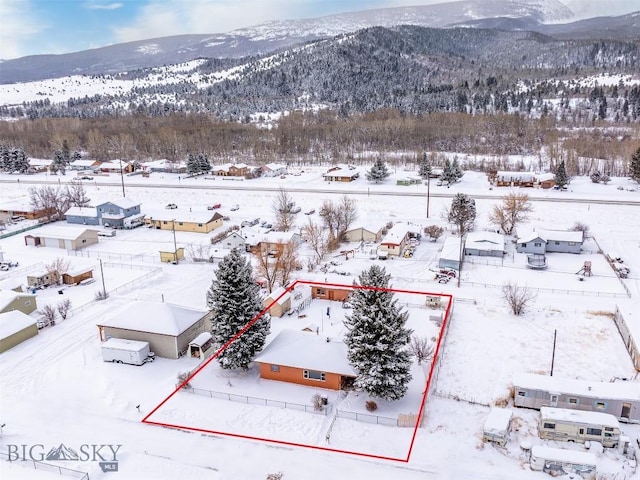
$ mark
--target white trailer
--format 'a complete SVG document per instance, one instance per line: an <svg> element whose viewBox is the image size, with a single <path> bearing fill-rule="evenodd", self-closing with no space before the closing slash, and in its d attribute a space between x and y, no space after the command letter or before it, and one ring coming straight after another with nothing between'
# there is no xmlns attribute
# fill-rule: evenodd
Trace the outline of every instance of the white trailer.
<svg viewBox="0 0 640 480"><path fill-rule="evenodd" d="M110 338L102 344L102 354L104 362L124 363L134 365L142 365L155 359L155 354L150 351L150 347L148 342L139 341L115 338Z"/></svg>
<svg viewBox="0 0 640 480"><path fill-rule="evenodd" d="M513 411L509 409L494 407L491 410L485 422L483 432L483 441L488 442L492 442L504 447L507 443L510 430Z"/></svg>
<svg viewBox="0 0 640 480"><path fill-rule="evenodd" d="M553 440L584 443L588 441L598 441L605 447L616 448L620 441L621 430L617 418L610 414L596 412L546 407L541 407L538 428L540 438Z"/></svg>
<svg viewBox="0 0 640 480"><path fill-rule="evenodd" d="M144 225L144 222L145 214L137 214L139 215L134 215L130 217L125 218L123 221L123 228L127 229L131 229Z"/></svg>
<svg viewBox="0 0 640 480"><path fill-rule="evenodd" d="M568 450L536 445L531 448L530 465L531 469L548 473L552 475L569 474L577 474L586 479L595 479L596 475L597 461L596 456L592 453Z"/></svg>

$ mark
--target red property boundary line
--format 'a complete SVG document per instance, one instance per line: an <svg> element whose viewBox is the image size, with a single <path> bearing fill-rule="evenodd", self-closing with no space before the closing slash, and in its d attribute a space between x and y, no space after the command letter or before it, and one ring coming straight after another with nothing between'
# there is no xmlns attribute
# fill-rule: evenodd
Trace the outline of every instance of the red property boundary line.
<svg viewBox="0 0 640 480"><path fill-rule="evenodd" d="M407 463L410 459L419 427L421 423L428 393L431 387L438 364L441 348L450 317L451 310L453 305L453 296L449 294L441 294L428 292L365 286L328 283L301 280L297 280L270 304L260 312L234 336L194 371L148 414L142 419L142 423L170 428L251 440L289 446L300 447L322 451L341 453L363 457ZM212 361L218 357L227 347L237 340L257 321L282 297L293 290L298 284L325 287L335 287L352 290L359 289L374 290L423 295L439 296L448 299L448 303L436 345L433 360L430 368L415 427L413 431L408 452L405 458L393 457L312 445L227 432L218 431L194 427L151 421L150 417L164 405L194 377Z"/></svg>

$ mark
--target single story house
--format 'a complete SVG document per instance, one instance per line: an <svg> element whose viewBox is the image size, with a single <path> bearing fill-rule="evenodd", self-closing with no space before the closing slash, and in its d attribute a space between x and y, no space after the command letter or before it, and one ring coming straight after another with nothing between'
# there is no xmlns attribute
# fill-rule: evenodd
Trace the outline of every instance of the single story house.
<svg viewBox="0 0 640 480"><path fill-rule="evenodd" d="M4 313L17 310L27 315L37 310L36 295L29 293L17 292L13 290L0 290L0 313Z"/></svg>
<svg viewBox="0 0 640 480"><path fill-rule="evenodd" d="M362 225L350 229L346 231L344 235L346 241L351 242L378 242L381 240L383 227L382 225Z"/></svg>
<svg viewBox="0 0 640 480"><path fill-rule="evenodd" d="M67 223L73 224L90 225L94 225L96 226L100 224L100 220L98 216L97 207L84 207L72 206L64 213Z"/></svg>
<svg viewBox="0 0 640 480"><path fill-rule="evenodd" d="M109 161L101 162L97 168L100 172L107 173L130 173L134 171L133 163L124 161L115 160Z"/></svg>
<svg viewBox="0 0 640 480"><path fill-rule="evenodd" d="M69 250L79 250L87 246L100 243L97 230L80 227L70 226L46 226L37 230L38 234L31 234L25 235L25 245L42 246L57 248L63 248Z"/></svg>
<svg viewBox="0 0 640 480"><path fill-rule="evenodd" d="M579 380L532 374L522 374L514 377L514 406L538 409L542 407L553 407L605 413L612 414L622 422L640 423L640 383L629 381L603 382Z"/></svg>
<svg viewBox="0 0 640 480"><path fill-rule="evenodd" d="M516 243L516 249L518 253L542 254L555 252L564 253L574 253L579 254L584 240L583 231L565 231L555 230L537 229L529 232L524 232L518 236Z"/></svg>
<svg viewBox="0 0 640 480"><path fill-rule="evenodd" d="M83 281L88 279L93 278L93 274L94 266L82 266L78 265L76 266L70 266L67 271L62 274L62 280L63 284L71 285L75 285Z"/></svg>
<svg viewBox="0 0 640 480"><path fill-rule="evenodd" d="M494 180L496 186L528 187L549 189L555 186L554 175L550 173L517 172L503 171L498 171Z"/></svg>
<svg viewBox="0 0 640 480"><path fill-rule="evenodd" d="M83 170L95 170L102 162L98 160L86 159L78 159L71 161L67 168L70 170L80 171Z"/></svg>
<svg viewBox="0 0 640 480"><path fill-rule="evenodd" d="M347 301L353 289L344 288L336 287L328 285L312 285L311 290L311 295L313 299L319 299L337 301L344 302L342 301Z"/></svg>
<svg viewBox="0 0 640 480"><path fill-rule="evenodd" d="M385 236L382 240L379 249L386 250L388 255L400 256L410 238L415 234L415 228L405 223L396 223L390 228Z"/></svg>
<svg viewBox="0 0 640 480"><path fill-rule="evenodd" d="M59 283L59 276L58 272L54 271L50 271L43 269L30 273L27 277L27 285L30 287L46 287L51 285L55 285Z"/></svg>
<svg viewBox="0 0 640 480"><path fill-rule="evenodd" d="M46 210L37 210L30 206L28 202L12 201L4 202L0 205L0 220L6 221L14 217L23 217L26 219L32 220L46 217Z"/></svg>
<svg viewBox="0 0 640 480"><path fill-rule="evenodd" d="M249 165L242 163L236 164L227 164L215 166L212 167L212 174L219 176L244 177L249 173Z"/></svg>
<svg viewBox="0 0 640 480"><path fill-rule="evenodd" d="M299 233L291 232L277 232L271 231L264 233L260 233L253 230L244 229L240 232L245 238L251 252L255 255L265 251L273 252L275 256L279 256L288 244L298 245L302 242L302 238Z"/></svg>
<svg viewBox="0 0 640 480"><path fill-rule="evenodd" d="M338 390L349 387L353 382L357 374L347 360L347 348L343 341L329 338L309 332L290 330L283 330L254 358L254 362L258 364L261 378L299 384L308 386Z"/></svg>
<svg viewBox="0 0 640 480"><path fill-rule="evenodd" d="M270 306L268 313L273 317L281 317L291 309L291 293L283 287L278 287L271 292L263 301L263 307L266 308Z"/></svg>
<svg viewBox="0 0 640 480"><path fill-rule="evenodd" d="M351 182L359 178L359 173L357 170L353 169L337 167L333 167L323 174L324 181L347 182Z"/></svg>
<svg viewBox="0 0 640 480"><path fill-rule="evenodd" d="M29 163L30 167L37 173L42 172L47 172L49 169L53 161L52 159L44 159L30 158Z"/></svg>
<svg viewBox="0 0 640 480"><path fill-rule="evenodd" d="M208 211L193 211L186 212L179 209L167 210L156 210L145 217L145 221L146 225L150 225L154 228L164 230L170 230L203 233L208 233L217 228L223 226L223 217L220 213Z"/></svg>
<svg viewBox="0 0 640 480"><path fill-rule="evenodd" d="M230 250L236 248L242 251L246 251L246 240L239 232L234 230L227 235L221 242L223 247Z"/></svg>
<svg viewBox="0 0 640 480"><path fill-rule="evenodd" d="M505 239L504 235L498 233L485 231L480 231L476 232L470 232L465 236L464 254L467 255L483 256L502 257L505 252Z"/></svg>
<svg viewBox="0 0 640 480"><path fill-rule="evenodd" d="M186 166L184 163L176 162L172 162L166 159L159 159L161 160L156 160L142 163L141 166L142 171L148 173L158 172L163 173L186 173Z"/></svg>
<svg viewBox="0 0 640 480"><path fill-rule="evenodd" d="M440 255L438 265L439 268L448 268L460 271L462 243L460 237L449 236L445 240Z"/></svg>
<svg viewBox="0 0 640 480"><path fill-rule="evenodd" d="M32 337L38 334L37 320L18 310L11 311L0 313L0 353L4 352Z"/></svg>
<svg viewBox="0 0 640 480"><path fill-rule="evenodd" d="M614 314L614 321L621 336L624 344L629 354L633 364L636 370L640 371L640 315L637 314L640 312L640 303L629 305L617 305Z"/></svg>
<svg viewBox="0 0 640 480"><path fill-rule="evenodd" d="M165 303L146 301L136 301L123 306L114 312L98 324L101 340L105 341L110 338L118 338L143 341L149 342L151 350L160 357L176 359L188 352L189 343L210 328L210 311L202 310Z"/></svg>
<svg viewBox="0 0 640 480"><path fill-rule="evenodd" d="M287 172L287 166L283 164L269 163L262 166L261 171L262 176L269 177L274 177L286 174Z"/></svg>

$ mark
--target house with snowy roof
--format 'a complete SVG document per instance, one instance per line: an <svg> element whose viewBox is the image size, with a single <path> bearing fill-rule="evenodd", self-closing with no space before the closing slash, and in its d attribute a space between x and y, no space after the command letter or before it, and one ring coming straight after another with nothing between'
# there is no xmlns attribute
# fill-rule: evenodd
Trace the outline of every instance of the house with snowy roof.
<svg viewBox="0 0 640 480"><path fill-rule="evenodd" d="M37 320L18 310L14 310L0 314L0 353L8 350L23 342L28 339L33 337L38 334Z"/></svg>
<svg viewBox="0 0 640 480"><path fill-rule="evenodd" d="M378 242L382 237L383 226L384 225L372 222L367 224L361 224L352 228L351 228L344 233L345 240L349 242Z"/></svg>
<svg viewBox="0 0 640 480"><path fill-rule="evenodd" d="M70 207L65 213L66 221L71 224L92 225L102 225L115 228L124 228L125 220L136 215L140 215L140 203L126 198L120 198L114 200L105 202L100 204L95 207Z"/></svg>
<svg viewBox="0 0 640 480"><path fill-rule="evenodd" d="M36 295L29 293L19 292L12 290L0 290L0 313L4 313L17 310L27 315L37 310Z"/></svg>
<svg viewBox="0 0 640 480"><path fill-rule="evenodd" d="M465 255L485 256L502 257L505 252L505 239L504 235L495 232L483 231L478 231L476 232L470 232L466 235L465 240L464 251Z"/></svg>
<svg viewBox="0 0 640 480"><path fill-rule="evenodd" d="M555 185L554 174L548 173L520 172L502 171L498 171L494 180L496 186L527 187L542 188L546 189L551 188Z"/></svg>
<svg viewBox="0 0 640 480"><path fill-rule="evenodd" d="M78 226L64 225L58 226L46 226L37 230L37 234L29 234L24 236L25 245L61 248L69 250L78 250L90 245L99 243L98 234L97 230Z"/></svg>
<svg viewBox="0 0 640 480"><path fill-rule="evenodd" d="M330 181L343 182L351 182L359 178L359 171L353 168L336 166L331 168L325 173L322 175L325 181L332 182Z"/></svg>
<svg viewBox="0 0 640 480"><path fill-rule="evenodd" d="M68 166L69 170L74 170L78 171L85 170L93 170L101 164L101 161L93 159L77 159L70 162Z"/></svg>
<svg viewBox="0 0 640 480"><path fill-rule="evenodd" d="M584 235L582 231L570 231L539 229L535 229L530 231L524 231L519 233L516 243L516 249L518 253L541 254L556 252L561 253L574 253L579 254L584 241Z"/></svg>
<svg viewBox="0 0 640 480"><path fill-rule="evenodd" d="M337 390L348 388L352 385L357 373L348 361L346 344L341 340L323 336L313 332L294 330L282 330L254 359L255 363L259 365L260 377L264 379L280 381L315 387Z"/></svg>
<svg viewBox="0 0 640 480"><path fill-rule="evenodd" d="M117 338L149 342L152 351L158 356L166 358L177 359L187 352L190 342L209 329L210 325L210 311L164 303L147 301L137 301L123 306L106 317L97 324L101 340L105 341L111 338Z"/></svg>
<svg viewBox="0 0 640 480"><path fill-rule="evenodd" d="M459 237L450 236L445 239L440 255L438 263L438 268L446 268L460 270L461 260L461 238Z"/></svg>
<svg viewBox="0 0 640 480"><path fill-rule="evenodd" d="M215 175L219 176L242 177L246 176L249 172L249 165L242 163L235 164L229 164L217 165L213 167L211 171Z"/></svg>
<svg viewBox="0 0 640 480"><path fill-rule="evenodd" d="M100 225L100 219L98 216L97 207L90 207L72 206L64 213L67 223L73 224L90 225Z"/></svg>
<svg viewBox="0 0 640 480"><path fill-rule="evenodd" d="M287 167L285 164L269 163L262 166L261 169L262 176L269 177L274 177L286 174L287 172Z"/></svg>
<svg viewBox="0 0 640 480"><path fill-rule="evenodd" d="M302 238L299 233L293 232L277 232L273 231L263 232L248 228L243 228L241 232L251 253L257 255L264 251L273 252L273 256L279 256L287 245L290 243L297 245L302 242Z"/></svg>
<svg viewBox="0 0 640 480"><path fill-rule="evenodd" d="M273 317L281 317L291 309L291 293L283 287L278 287L271 292L263 301L263 307L265 308L270 307L268 313Z"/></svg>
<svg viewBox="0 0 640 480"><path fill-rule="evenodd" d="M397 223L390 228L385 236L382 240L379 248L382 250L386 250L387 255L400 256L411 237L416 235L420 232L418 226L413 226L406 223Z"/></svg>
<svg viewBox="0 0 640 480"><path fill-rule="evenodd" d="M180 209L157 209L149 212L145 218L145 224L151 228L166 230L170 230L201 233L208 233L217 228L223 226L223 216L217 212L214 213L207 210L187 211Z"/></svg>

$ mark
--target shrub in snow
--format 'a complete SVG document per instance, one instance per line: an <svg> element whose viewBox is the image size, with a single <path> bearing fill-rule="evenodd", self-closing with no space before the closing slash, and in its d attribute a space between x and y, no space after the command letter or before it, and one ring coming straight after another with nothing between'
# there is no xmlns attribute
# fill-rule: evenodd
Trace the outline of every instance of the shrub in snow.
<svg viewBox="0 0 640 480"><path fill-rule="evenodd" d="M107 299L109 295L108 294L106 291L100 290L101 291L96 291L95 296L94 295L95 300L100 301Z"/></svg>
<svg viewBox="0 0 640 480"><path fill-rule="evenodd" d="M317 393L312 396L312 404L314 408L315 411L322 411L324 407L324 400L322 396Z"/></svg>
<svg viewBox="0 0 640 480"><path fill-rule="evenodd" d="M278 472L276 473L272 473L267 475L266 480L280 480L283 478L283 474L282 472Z"/></svg>
<svg viewBox="0 0 640 480"><path fill-rule="evenodd" d="M378 407L376 402L372 400L370 400L365 403L365 406L367 410L367 411L372 412L376 411Z"/></svg>
<svg viewBox="0 0 640 480"><path fill-rule="evenodd" d="M187 389L191 389L192 387L190 383L188 382L184 383L190 375L190 372L181 372L177 374L178 386L182 385L182 388Z"/></svg>
<svg viewBox="0 0 640 480"><path fill-rule="evenodd" d="M41 317L40 322L45 326L54 326L57 316L57 312L55 308L50 305L45 305L42 309L37 312Z"/></svg>
<svg viewBox="0 0 640 480"><path fill-rule="evenodd" d="M58 304L56 308L60 316L63 320L66 319L71 308L71 302L69 299L65 299L65 300Z"/></svg>

